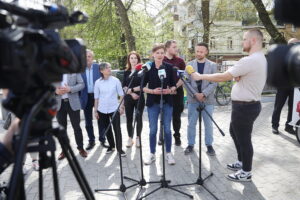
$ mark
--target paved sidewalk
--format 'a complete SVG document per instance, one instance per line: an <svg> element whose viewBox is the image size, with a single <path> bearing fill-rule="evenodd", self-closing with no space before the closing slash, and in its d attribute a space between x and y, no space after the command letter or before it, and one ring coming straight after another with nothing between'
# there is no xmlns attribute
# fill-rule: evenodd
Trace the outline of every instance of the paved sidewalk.
<svg viewBox="0 0 300 200"><path fill-rule="evenodd" d="M225 168L225 164L236 160L236 153L232 140L228 131L231 110L230 106L222 107L215 106L214 118L222 130L227 134L223 138L216 128L214 128L214 145L217 155L213 157L206 156L206 148L202 148L202 173L203 177L207 176L211 171L215 174L203 184L215 195L221 200L300 200L300 145L297 141L295 136L289 134L283 131L285 121L287 113L287 107L284 107L281 117L281 135L276 135L272 134L270 124L274 97L265 98L262 107L262 111L255 124L253 132L254 155L253 166L253 181L246 183L237 183L228 181L225 177L225 175L232 172ZM116 153L107 155L105 150L99 144L91 151L86 159L79 157L77 149L75 152L92 189L117 188L120 186L120 175L119 160ZM176 165L172 166L166 165L166 177L174 184L190 183L196 181L198 174L198 141L194 153L188 156L184 155L183 151L187 143L186 135L187 129L187 109L182 116L182 128L181 130L183 142L181 147L172 146L172 151L175 155ZM57 161L61 197L68 200L85 199L78 185L66 160L61 161ZM123 149L125 149L128 157L122 158L124 175L128 176L135 179L140 179L140 169L139 150L134 147L126 150L127 135L124 115L122 121ZM161 166L161 147L157 146L157 158L156 163L149 166L144 166L145 179L153 181L159 180L162 171ZM30 200L38 199L38 173L30 169L26 177L26 191ZM179 189L193 195L195 200L213 200L214 198L200 186L191 186L187 187L180 187ZM167 189L163 189L148 197L147 199L158 199L183 200L188 198L176 192ZM44 174L44 196L46 200L53 199L52 171L48 168ZM148 157L149 151L149 141L148 137L149 127L147 115L145 113L144 118L144 127L142 135L143 145L143 155ZM111 200L124 199L122 192L102 192L95 194L96 199ZM125 192L128 199L135 199L139 189L138 187L132 187ZM156 184L146 185L146 187L141 193L146 194L160 185ZM74 150L76 146L72 128L69 125L68 131ZM7 180L10 174L11 168L3 173L0 177L1 182ZM84 132L85 144L87 144L87 135L84 129L84 121L81 121L81 126ZM26 164L27 168L31 168L29 156L27 156ZM125 185L128 186L133 183L125 180ZM60 153L60 146L56 154ZM1 128L0 133L4 131ZM96 121L94 122L96 128Z"/></svg>

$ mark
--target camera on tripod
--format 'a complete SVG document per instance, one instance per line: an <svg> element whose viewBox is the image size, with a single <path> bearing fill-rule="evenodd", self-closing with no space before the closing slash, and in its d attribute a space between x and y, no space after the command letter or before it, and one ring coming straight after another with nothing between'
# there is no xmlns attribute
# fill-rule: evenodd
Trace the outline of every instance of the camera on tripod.
<svg viewBox="0 0 300 200"><path fill-rule="evenodd" d="M281 44L273 45L270 49L268 53L268 76L267 83L278 88L285 88L289 87L300 86L300 43L294 43L287 45ZM286 23L290 23L296 26L300 26L300 1L296 0L275 0L275 17L278 21Z"/></svg>
<svg viewBox="0 0 300 200"><path fill-rule="evenodd" d="M16 108L21 96L27 99L25 107L34 103L38 96L38 90L48 88L52 83L61 81L63 73L78 73L83 71L86 64L86 49L81 39L62 40L59 34L58 30L66 26L86 22L88 18L83 12L77 11L69 15L67 9L60 5L44 5L43 9L39 10L30 8L23 8L15 4L0 1L0 43L1 47L0 52L0 88L7 88L14 93L15 98L9 98L3 105L8 109L14 112L18 117L22 117L25 111ZM37 94L31 101L28 93L33 91Z"/></svg>

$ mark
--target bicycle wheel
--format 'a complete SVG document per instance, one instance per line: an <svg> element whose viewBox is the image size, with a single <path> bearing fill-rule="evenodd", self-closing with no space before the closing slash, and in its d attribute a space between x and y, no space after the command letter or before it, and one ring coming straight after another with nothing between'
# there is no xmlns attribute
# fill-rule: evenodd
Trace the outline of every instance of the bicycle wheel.
<svg viewBox="0 0 300 200"><path fill-rule="evenodd" d="M219 105L224 106L229 104L231 100L231 96L230 98L231 92L231 87L227 86L228 85L224 85L222 86L218 88L217 87L216 94L216 101Z"/></svg>

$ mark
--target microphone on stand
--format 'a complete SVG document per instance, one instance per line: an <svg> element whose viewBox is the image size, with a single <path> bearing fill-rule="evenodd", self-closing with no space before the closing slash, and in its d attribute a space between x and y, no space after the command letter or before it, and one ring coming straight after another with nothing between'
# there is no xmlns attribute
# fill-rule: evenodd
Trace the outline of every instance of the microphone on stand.
<svg viewBox="0 0 300 200"><path fill-rule="evenodd" d="M142 66L142 64L138 64L135 68L131 73L129 76L129 78L130 78L134 76L141 70Z"/></svg>
<svg viewBox="0 0 300 200"><path fill-rule="evenodd" d="M151 68L151 62L149 61L147 62L141 66L141 69L138 73L138 77L141 77L144 73L149 71Z"/></svg>
<svg viewBox="0 0 300 200"><path fill-rule="evenodd" d="M162 64L159 68L158 73L158 75L161 80L165 78L166 78L166 73L165 68Z"/></svg>

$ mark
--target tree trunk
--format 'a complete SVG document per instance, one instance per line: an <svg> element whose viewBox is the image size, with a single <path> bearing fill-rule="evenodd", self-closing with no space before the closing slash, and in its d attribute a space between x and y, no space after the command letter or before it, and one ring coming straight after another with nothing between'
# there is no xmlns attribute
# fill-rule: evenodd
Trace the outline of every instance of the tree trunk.
<svg viewBox="0 0 300 200"><path fill-rule="evenodd" d="M203 35L203 42L208 44L209 42L210 25L209 21L210 19L209 7L210 3L209 0L201 0L201 6L202 16L204 32Z"/></svg>
<svg viewBox="0 0 300 200"><path fill-rule="evenodd" d="M123 0L114 0L115 5L117 9L118 15L119 13L122 29L124 33L128 49L130 51L136 50L136 48L135 39L132 32L132 28L128 17L127 11L122 1Z"/></svg>
<svg viewBox="0 0 300 200"><path fill-rule="evenodd" d="M270 18L262 1L263 0L251 0L255 7L259 15L259 17L267 31L270 35L272 39L273 39L275 43L286 43L286 40L282 34L278 31L276 27L272 22Z"/></svg>

